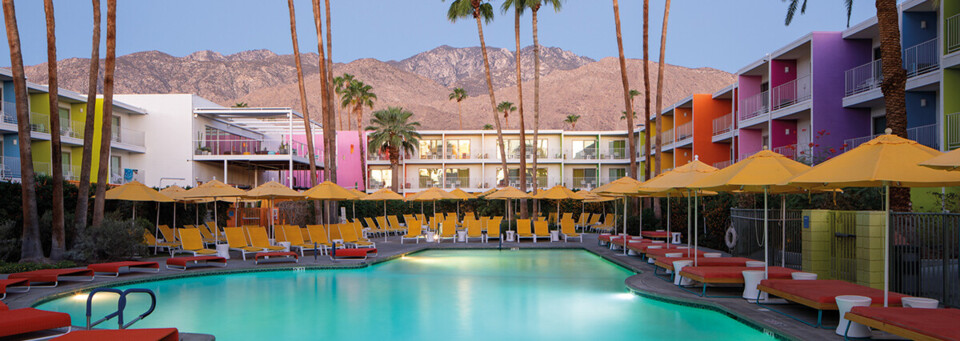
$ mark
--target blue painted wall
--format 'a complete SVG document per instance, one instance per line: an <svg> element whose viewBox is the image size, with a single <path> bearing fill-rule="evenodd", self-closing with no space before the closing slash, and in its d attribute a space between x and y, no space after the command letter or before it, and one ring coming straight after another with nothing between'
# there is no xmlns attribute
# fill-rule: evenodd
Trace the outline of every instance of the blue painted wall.
<svg viewBox="0 0 960 341"><path fill-rule="evenodd" d="M902 33L903 47L906 48L937 38L938 26L938 18L936 12L903 12ZM926 28L921 28L921 21L926 21Z"/></svg>
<svg viewBox="0 0 960 341"><path fill-rule="evenodd" d="M906 94L907 126L910 128L938 123L937 122L937 99L936 92L920 92L908 91ZM921 99L926 99L926 106L921 106Z"/></svg>
<svg viewBox="0 0 960 341"><path fill-rule="evenodd" d="M3 90L2 97L4 102L14 103L15 95L14 89L12 81L3 81Z"/></svg>

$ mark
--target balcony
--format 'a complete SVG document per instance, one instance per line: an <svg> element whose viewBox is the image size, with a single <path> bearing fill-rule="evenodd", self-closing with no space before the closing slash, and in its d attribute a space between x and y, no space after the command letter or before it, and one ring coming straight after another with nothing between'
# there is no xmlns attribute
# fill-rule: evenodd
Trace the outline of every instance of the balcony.
<svg viewBox="0 0 960 341"><path fill-rule="evenodd" d="M572 159L577 160L596 160L598 157L598 153L596 148L585 148L573 154Z"/></svg>
<svg viewBox="0 0 960 341"><path fill-rule="evenodd" d="M618 160L627 159L627 152L625 147L615 147L608 149L608 154L601 155L601 159L613 159Z"/></svg>
<svg viewBox="0 0 960 341"><path fill-rule="evenodd" d="M441 187L441 183L440 180L436 180L428 178L420 178L418 184L421 189L436 187Z"/></svg>
<svg viewBox="0 0 960 341"><path fill-rule="evenodd" d="M727 167L733 164L735 162L732 160L727 160L725 161L717 162L712 165L714 167L718 169L722 169Z"/></svg>
<svg viewBox="0 0 960 341"><path fill-rule="evenodd" d="M0 123L11 124L17 124L16 111L16 104L13 102L2 101L2 113L0 113Z"/></svg>
<svg viewBox="0 0 960 341"><path fill-rule="evenodd" d="M20 178L20 159L15 157L5 157L0 158L0 180L9 180L16 179Z"/></svg>
<svg viewBox="0 0 960 341"><path fill-rule="evenodd" d="M79 181L81 170L81 166L66 165L62 165L62 169L63 179L67 181Z"/></svg>
<svg viewBox="0 0 960 341"><path fill-rule="evenodd" d="M793 160L797 160L798 152L797 148L797 144L790 144L782 146L771 149L774 152L780 154L788 158Z"/></svg>
<svg viewBox="0 0 960 341"><path fill-rule="evenodd" d="M367 189L370 190L378 190L383 188L387 188L390 186L384 181L378 181L371 179L368 180Z"/></svg>
<svg viewBox="0 0 960 341"><path fill-rule="evenodd" d="M810 76L806 75L774 87L771 91L771 97L773 108L773 110L779 110L810 99L811 97L811 83Z"/></svg>
<svg viewBox="0 0 960 341"><path fill-rule="evenodd" d="M769 111L769 95L768 90L741 100L738 112L739 121L742 122L767 114Z"/></svg>
<svg viewBox="0 0 960 341"><path fill-rule="evenodd" d="M307 156L307 149L305 143L293 142L292 147L283 140L224 139L207 139L205 140L195 140L196 148L193 155L288 155ZM116 136L113 140L119 142ZM119 139L123 141L122 134ZM315 154L320 154L318 149Z"/></svg>
<svg viewBox="0 0 960 341"><path fill-rule="evenodd" d="M31 131L35 132L44 133L50 133L50 123L49 115L45 114L31 112L29 113L30 127Z"/></svg>
<svg viewBox="0 0 960 341"><path fill-rule="evenodd" d="M674 142L674 129L665 129L661 134L661 145L664 146L671 144Z"/></svg>
<svg viewBox="0 0 960 341"><path fill-rule="evenodd" d="M441 152L422 152L418 154L418 159L425 160L439 160L443 159Z"/></svg>
<svg viewBox="0 0 960 341"><path fill-rule="evenodd" d="M684 140L693 136L693 126L692 122L688 122L681 125L676 128L676 141L680 141Z"/></svg>
<svg viewBox="0 0 960 341"><path fill-rule="evenodd" d="M904 67L907 73L907 77L909 78L924 74L939 69L940 56L938 52L938 39L934 38L925 42L904 49L903 56Z"/></svg>
<svg viewBox="0 0 960 341"><path fill-rule="evenodd" d="M50 163L46 162L33 162L34 172L35 176L51 176L52 172L52 167Z"/></svg>
<svg viewBox="0 0 960 341"><path fill-rule="evenodd" d="M125 184L133 181L137 181L141 183L145 183L145 171L143 170L125 169L123 174L115 173L110 173L110 184Z"/></svg>
<svg viewBox="0 0 960 341"><path fill-rule="evenodd" d="M939 128L938 124L931 124L907 129L907 138L915 141L921 144L940 151ZM848 151L857 147L879 136L880 135L870 135L866 136L860 137L845 140L843 150ZM948 114L948 129L947 136L949 136L949 125L950 123ZM955 121L960 121L960 119L954 118Z"/></svg>
<svg viewBox="0 0 960 341"><path fill-rule="evenodd" d="M597 177L573 177L571 187L573 189L590 190L599 186Z"/></svg>
<svg viewBox="0 0 960 341"><path fill-rule="evenodd" d="M717 136L726 133L731 132L733 127L733 119L732 114L727 114L713 120L713 136Z"/></svg>
<svg viewBox="0 0 960 341"><path fill-rule="evenodd" d="M865 92L879 88L882 82L881 60L878 59L845 71L845 82L844 97L849 96Z"/></svg>
<svg viewBox="0 0 960 341"><path fill-rule="evenodd" d="M81 121L77 121L62 117L60 120L60 131L61 137L66 137L78 139L83 139L84 132L85 126L85 122Z"/></svg>
<svg viewBox="0 0 960 341"><path fill-rule="evenodd" d="M470 188L471 181L469 177L451 177L447 176L445 180L445 184L444 188L451 188L449 189L458 188Z"/></svg>
<svg viewBox="0 0 960 341"><path fill-rule="evenodd" d="M121 128L119 131L115 130L111 130L112 140L115 144L116 143L131 145L141 147L145 146L144 139L145 141L145 135L143 131L134 130L125 128Z"/></svg>
<svg viewBox="0 0 960 341"><path fill-rule="evenodd" d="M952 150L960 147L960 112L956 113L946 114L945 124L946 150Z"/></svg>
<svg viewBox="0 0 960 341"><path fill-rule="evenodd" d="M945 19L944 36L945 34L945 49L947 54L960 50L960 14L957 14Z"/></svg>

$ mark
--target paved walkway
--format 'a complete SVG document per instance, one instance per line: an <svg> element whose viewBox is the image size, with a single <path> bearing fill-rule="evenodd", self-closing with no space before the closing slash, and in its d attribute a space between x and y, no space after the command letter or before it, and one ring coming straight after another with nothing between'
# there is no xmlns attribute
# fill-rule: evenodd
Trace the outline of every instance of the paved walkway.
<svg viewBox="0 0 960 341"><path fill-rule="evenodd" d="M325 268L348 268L363 267L426 249L449 249L544 248L560 248L585 249L599 255L612 262L638 273L625 281L626 286L640 295L670 302L701 307L718 311L764 331L786 339L805 340L843 339L833 333L833 329L817 329L802 324L794 320L738 298L702 298L680 289L671 283L654 276L653 267L635 256L625 256L622 252L599 246L594 234L586 235L582 243L544 242L534 243L526 240L522 243L510 242L500 243L494 239L489 243L427 243L422 240L419 244L408 242L401 244L398 237L392 236L386 241L382 238L374 238L380 255L366 260L332 260L326 256L315 256L309 253L297 263L270 260L257 265L252 260L242 261L236 252L226 267L198 267L183 271L163 269L165 257L148 258L162 263L160 273L136 273L124 274L119 277L98 277L92 282L62 282L58 288L36 288L25 294L11 294L3 301L12 308L28 307L48 299L72 295L95 287L125 284L164 278L243 271L254 271L266 269L286 269L294 267ZM782 308L814 321L817 313L813 310L790 305ZM825 313L825 324L836 324L836 314ZM730 294L738 294L740 290L732 290Z"/></svg>

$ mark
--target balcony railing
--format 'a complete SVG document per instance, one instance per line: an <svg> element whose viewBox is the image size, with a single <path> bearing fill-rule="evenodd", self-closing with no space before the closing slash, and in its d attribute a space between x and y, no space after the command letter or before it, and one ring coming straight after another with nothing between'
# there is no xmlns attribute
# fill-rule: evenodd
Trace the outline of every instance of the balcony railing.
<svg viewBox="0 0 960 341"><path fill-rule="evenodd" d="M17 124L16 111L16 104L13 102L3 101L2 104L2 117L0 117L0 122L10 124Z"/></svg>
<svg viewBox="0 0 960 341"><path fill-rule="evenodd" d="M80 166L66 165L62 165L62 171L64 180L71 181L79 181L80 176L81 168Z"/></svg>
<svg viewBox="0 0 960 341"><path fill-rule="evenodd" d="M733 160L727 160L725 161L717 162L712 165L714 167L718 169L722 169L727 167L733 164L734 163Z"/></svg>
<svg viewBox="0 0 960 341"><path fill-rule="evenodd" d="M15 157L5 157L0 158L0 180L10 180L20 178L20 159Z"/></svg>
<svg viewBox="0 0 960 341"><path fill-rule="evenodd" d="M72 120L68 118L62 117L60 119L60 129L61 137L67 137L79 139L83 139L84 130L85 126L85 122Z"/></svg>
<svg viewBox="0 0 960 341"><path fill-rule="evenodd" d="M715 136L726 133L732 131L733 123L733 119L732 114L727 114L713 120L713 136Z"/></svg>
<svg viewBox="0 0 960 341"><path fill-rule="evenodd" d="M31 131L42 133L50 133L50 124L49 115L45 114L30 112L29 114Z"/></svg>
<svg viewBox="0 0 960 341"><path fill-rule="evenodd" d="M913 77L939 69L940 56L938 52L938 39L934 38L925 42L904 49L903 56L904 68L906 69L908 77Z"/></svg>
<svg viewBox="0 0 960 341"><path fill-rule="evenodd" d="M738 112L739 120L741 122L769 113L769 95L768 90L760 93L741 100Z"/></svg>
<svg viewBox="0 0 960 341"><path fill-rule="evenodd" d="M126 170L122 173L111 173L110 178L110 184L125 184L133 181L137 181L141 183L145 183L145 170L131 170Z"/></svg>
<svg viewBox="0 0 960 341"><path fill-rule="evenodd" d="M451 177L447 176L445 180L445 188L470 188L471 181L469 177Z"/></svg>
<svg viewBox="0 0 960 341"><path fill-rule="evenodd" d="M790 144L782 146L771 149L772 151L782 155L793 160L797 160L797 154L798 156L797 148L797 144Z"/></svg>
<svg viewBox="0 0 960 341"><path fill-rule="evenodd" d="M441 182L438 180L429 179L425 178L420 178L418 184L420 189L421 188L441 187Z"/></svg>
<svg viewBox="0 0 960 341"><path fill-rule="evenodd" d="M665 146L674 142L674 130L672 129L666 129L668 130L664 130L661 134L661 141L663 146Z"/></svg>
<svg viewBox="0 0 960 341"><path fill-rule="evenodd" d="M417 154L418 158L422 160L439 160L444 158L440 152L424 152L422 153Z"/></svg>
<svg viewBox="0 0 960 341"><path fill-rule="evenodd" d="M306 144L294 141L292 146L284 140L264 140L242 139L205 139L207 140L194 141L195 147L194 155L292 155L304 157L308 157ZM321 155L318 149L314 151L316 155ZM132 144L131 142L123 142Z"/></svg>
<svg viewBox="0 0 960 341"><path fill-rule="evenodd" d="M693 122L688 122L681 125L676 128L676 140L679 141L689 138L693 136Z"/></svg>
<svg viewBox="0 0 960 341"><path fill-rule="evenodd" d="M606 159L626 159L627 157L626 147L615 147L613 148L609 148L608 150L608 154L603 155L605 160Z"/></svg>
<svg viewBox="0 0 960 341"><path fill-rule="evenodd" d="M907 128L907 138L914 141L931 148L939 150L940 143L939 136L939 126L936 124ZM844 140L844 151L848 151L857 147L879 136L880 135L870 135L861 137Z"/></svg>
<svg viewBox="0 0 960 341"><path fill-rule="evenodd" d="M115 130L111 132L112 136L113 142L118 143L143 147L144 145L145 136L143 131L134 130L125 128L122 128L118 131Z"/></svg>
<svg viewBox="0 0 960 341"><path fill-rule="evenodd" d="M51 176L52 172L52 168L50 163L46 162L33 162L34 172L36 176Z"/></svg>
<svg viewBox="0 0 960 341"><path fill-rule="evenodd" d="M878 59L845 71L845 90L844 95L849 96L879 88L882 82L881 60Z"/></svg>
<svg viewBox="0 0 960 341"><path fill-rule="evenodd" d="M573 177L572 180L571 188L574 189L590 190L599 186L597 177Z"/></svg>
<svg viewBox="0 0 960 341"><path fill-rule="evenodd" d="M596 148L587 148L573 154L573 159L578 160L594 160L598 158L598 153Z"/></svg>
<svg viewBox="0 0 960 341"><path fill-rule="evenodd" d="M788 107L797 103L811 99L811 80L809 75L806 75L782 84L775 87L771 90L771 94L773 110L776 110Z"/></svg>
<svg viewBox="0 0 960 341"><path fill-rule="evenodd" d="M946 114L945 125L946 149L949 150L960 148L960 112L956 113Z"/></svg>
<svg viewBox="0 0 960 341"><path fill-rule="evenodd" d="M945 38L945 49L946 53L952 53L960 50L960 14L956 14L946 19L945 22L944 32Z"/></svg>

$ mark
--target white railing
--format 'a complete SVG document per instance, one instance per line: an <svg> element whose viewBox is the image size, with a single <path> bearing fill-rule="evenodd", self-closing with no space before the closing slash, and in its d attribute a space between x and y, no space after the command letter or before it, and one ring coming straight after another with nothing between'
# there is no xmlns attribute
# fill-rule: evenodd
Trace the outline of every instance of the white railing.
<svg viewBox="0 0 960 341"><path fill-rule="evenodd" d="M713 120L713 135L715 136L726 133L731 131L733 126L733 119L732 114L727 114Z"/></svg>
<svg viewBox="0 0 960 341"><path fill-rule="evenodd" d="M727 160L725 161L717 162L712 165L714 167L718 169L722 169L727 167L733 164L734 163L733 160Z"/></svg>
<svg viewBox="0 0 960 341"><path fill-rule="evenodd" d="M607 152L608 152L608 154L602 155L604 159L626 159L627 157L626 147L615 147L613 148L609 148Z"/></svg>
<svg viewBox="0 0 960 341"><path fill-rule="evenodd" d="M679 141L689 138L693 136L693 126L692 122L688 122L681 125L676 128L676 139Z"/></svg>
<svg viewBox="0 0 960 341"><path fill-rule="evenodd" d="M674 130L672 129L666 129L668 130L664 130L661 134L661 146L665 146L674 142Z"/></svg>
<svg viewBox="0 0 960 341"><path fill-rule="evenodd" d="M939 68L939 64L940 56L938 52L938 39L934 38L925 42L904 49L903 56L904 68L906 69L908 77L913 77L933 71Z"/></svg>
<svg viewBox="0 0 960 341"><path fill-rule="evenodd" d="M79 181L80 176L81 168L80 166L66 165L62 165L62 169L63 179L67 181Z"/></svg>
<svg viewBox="0 0 960 341"><path fill-rule="evenodd" d="M597 159L598 155L597 148L585 148L578 152L572 154L572 158L575 160L593 160Z"/></svg>
<svg viewBox="0 0 960 341"><path fill-rule="evenodd" d="M20 178L20 159L16 157L5 157L0 158L0 180L10 180Z"/></svg>
<svg viewBox="0 0 960 341"><path fill-rule="evenodd" d="M121 128L119 132L112 130L113 142L143 147L146 144L144 143L145 137L144 132L125 128Z"/></svg>
<svg viewBox="0 0 960 341"><path fill-rule="evenodd" d="M951 150L956 148L960 148L960 112L957 113L946 114L945 125L946 149Z"/></svg>
<svg viewBox="0 0 960 341"><path fill-rule="evenodd" d="M771 97L773 110L784 108L809 99L811 98L811 80L809 75L806 75L774 87L771 91Z"/></svg>
<svg viewBox="0 0 960 341"><path fill-rule="evenodd" d="M738 114L740 122L741 122L769 113L769 95L767 90L744 99L740 101L740 105L738 108Z"/></svg>
<svg viewBox="0 0 960 341"><path fill-rule="evenodd" d="M76 121L68 118L62 117L60 119L60 129L61 137L67 137L79 139L83 138L85 123L81 121Z"/></svg>
<svg viewBox="0 0 960 341"><path fill-rule="evenodd" d="M470 188L471 181L469 177L451 177L449 176L445 178L445 188Z"/></svg>
<svg viewBox="0 0 960 341"><path fill-rule="evenodd" d="M844 140L844 144L843 151L848 151L853 149L873 139L880 135L870 135L854 138Z"/></svg>
<svg viewBox="0 0 960 341"><path fill-rule="evenodd" d="M2 117L0 117L0 122L10 124L17 124L16 111L16 104L13 102L3 101L2 104Z"/></svg>
<svg viewBox="0 0 960 341"><path fill-rule="evenodd" d="M133 181L137 181L141 183L145 183L145 171L141 169L142 170L125 169L121 174L113 173L110 174L110 184L125 184Z"/></svg>
<svg viewBox="0 0 960 341"><path fill-rule="evenodd" d="M797 159L797 144L791 144L773 148L772 151L782 155L788 158L795 160Z"/></svg>
<svg viewBox="0 0 960 341"><path fill-rule="evenodd" d="M598 179L597 177L573 177L572 179L571 188L574 189L590 190L599 186Z"/></svg>
<svg viewBox="0 0 960 341"><path fill-rule="evenodd" d="M850 96L856 94L865 92L874 89L879 88L882 82L881 60L878 59L845 71L845 83L844 96Z"/></svg>
<svg viewBox="0 0 960 341"><path fill-rule="evenodd" d="M52 168L50 163L46 162L33 162L35 176L50 176L52 173Z"/></svg>
<svg viewBox="0 0 960 341"><path fill-rule="evenodd" d="M285 140L264 140L220 139L212 138L203 140L193 140L195 146L194 155L287 155L294 153L294 149L300 145L296 141L293 149Z"/></svg>
<svg viewBox="0 0 960 341"><path fill-rule="evenodd" d="M932 124L907 129L907 138L914 141L931 148L939 150L939 124ZM844 146L843 151L849 151L879 136L879 134L872 135L864 136L844 140Z"/></svg>
<svg viewBox="0 0 960 341"><path fill-rule="evenodd" d="M956 14L946 19L945 22L944 32L945 38L945 47L946 53L951 53L960 50L960 14Z"/></svg>
<svg viewBox="0 0 960 341"><path fill-rule="evenodd" d="M45 114L30 112L29 114L31 131L43 133L50 133L50 124L49 115Z"/></svg>

